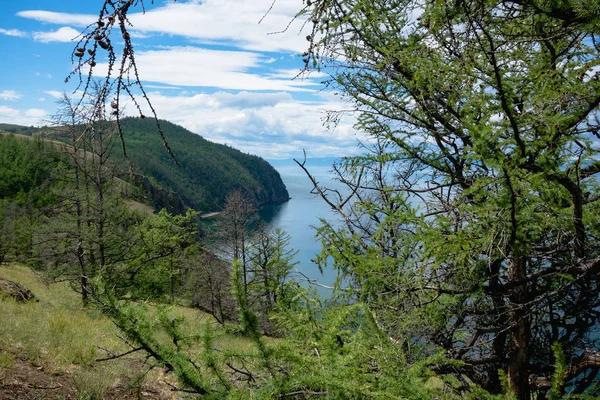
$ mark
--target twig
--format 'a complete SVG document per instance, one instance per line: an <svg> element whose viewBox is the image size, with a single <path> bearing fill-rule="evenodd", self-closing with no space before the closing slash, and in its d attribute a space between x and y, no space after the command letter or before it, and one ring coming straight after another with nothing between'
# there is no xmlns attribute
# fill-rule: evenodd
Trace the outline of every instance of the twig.
<svg viewBox="0 0 600 400"><path fill-rule="evenodd" d="M138 347L124 353L116 355L110 351L99 346L95 346L111 354L111 356L109 357L97 359L94 361L99 362L106 361L115 359L120 358L138 351L143 350L143 347Z"/></svg>
<svg viewBox="0 0 600 400"><path fill-rule="evenodd" d="M318 280L314 279L310 279L308 276L296 269L296 273L303 276L304 280L306 280L309 284L328 289L332 290L336 289L334 287L325 285L318 282ZM340 290L344 290L342 289L340 288Z"/></svg>
<svg viewBox="0 0 600 400"><path fill-rule="evenodd" d="M186 393L199 394L205 394L205 392L198 391L194 390L179 388L175 386L168 382L164 381L162 382L164 383L171 387L171 390L174 391Z"/></svg>
<svg viewBox="0 0 600 400"><path fill-rule="evenodd" d="M233 366L231 363L227 362L226 365L234 371L241 374L246 376L248 381L256 382L253 376L250 372L239 369Z"/></svg>
<svg viewBox="0 0 600 400"><path fill-rule="evenodd" d="M59 383L56 384L56 386L38 386L34 384L30 383L27 386L30 388L35 389L50 390L54 390L59 389L63 387L63 385Z"/></svg>
<svg viewBox="0 0 600 400"><path fill-rule="evenodd" d="M273 8L277 0L273 0L270 6L263 16L260 19L258 23L259 24L263 23L262 22L271 11Z"/></svg>
<svg viewBox="0 0 600 400"><path fill-rule="evenodd" d="M296 391L284 394L279 395L280 398L284 398L289 396L304 395L329 395L328 391L324 391L316 392L318 391L298 390L300 391Z"/></svg>

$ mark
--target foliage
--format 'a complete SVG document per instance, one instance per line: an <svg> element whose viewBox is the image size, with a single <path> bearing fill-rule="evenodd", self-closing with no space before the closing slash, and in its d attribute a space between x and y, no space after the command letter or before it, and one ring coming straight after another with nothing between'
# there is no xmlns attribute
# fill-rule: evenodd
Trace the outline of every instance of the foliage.
<svg viewBox="0 0 600 400"><path fill-rule="evenodd" d="M179 165L175 164L168 154L161 148L160 138L149 134L152 127L152 121L130 118L125 118L121 122L128 153L136 171L147 176L160 187L176 193L183 201L184 205L200 211L212 211L219 210L225 205L227 196L233 191L243 191L256 207L271 203L279 203L287 201L289 196L279 175L266 161L259 157L243 153L233 148L208 141L196 134L192 133L181 127L166 121L161 121L162 128Z"/></svg>
<svg viewBox="0 0 600 400"><path fill-rule="evenodd" d="M169 300L174 303L176 293L183 285L184 276L182 263L189 256L189 252L194 250L195 238L194 223L197 213L190 210L184 215L172 216L163 209L157 214L144 219L131 230L138 244L133 250L133 253L125 264L128 278L128 291L131 296L142 299L147 298Z"/></svg>
<svg viewBox="0 0 600 400"><path fill-rule="evenodd" d="M112 164L121 164L121 171L127 171L130 162L135 172L135 183L154 205L156 209L166 208L173 213L184 213L187 208L205 212L219 210L224 206L227 195L235 190L245 192L256 207L284 202L289 199L289 195L277 171L265 160L257 156L243 153L229 146L211 142L175 124L165 121L160 121L165 137L169 142L177 163L169 153L165 153L160 137L152 134L155 127L151 121L144 119L122 118L120 124L127 151L127 158L122 157L122 148L118 145L112 147ZM67 119L61 116L59 126L23 131L30 135L37 134L49 139L71 143L71 133L64 129ZM130 181L130 175L121 173L119 177ZM81 132L85 129L85 126L72 126ZM71 112L84 112L75 110L75 104L71 103Z"/></svg>
<svg viewBox="0 0 600 400"><path fill-rule="evenodd" d="M545 388L530 384L530 377L552 375L553 343L561 344L566 359L578 360L586 348L596 348L598 340L589 334L598 324L600 263L598 257L598 162L599 50L596 44L600 16L597 7L583 8L583 2L492 1L428 2L413 0L378 1L324 0L307 3L305 11L314 25L305 57L306 67L331 72L330 85L354 104L358 117L357 127L371 136L363 156L346 158L335 167L336 177L348 186L349 197L337 203L321 186L315 189L344 217L344 227L323 224L319 232L323 242L322 264L330 256L346 288L343 300L365 302L389 335L405 342L409 359L417 360L442 352L446 357L464 362L460 367L441 362L433 369L442 374L457 371L493 393L502 392L500 370L506 373L509 389L520 399L529 399L531 392L545 393ZM579 394L593 389L582 370L572 367L563 379ZM583 370L596 376L599 363L589 363Z"/></svg>
<svg viewBox="0 0 600 400"><path fill-rule="evenodd" d="M293 296L297 282L290 279L291 271L297 263L293 261L297 252L289 247L291 238L286 232L278 227L271 231L261 225L256 233L250 247L250 269L252 276L249 286L250 296L258 304L254 305L255 309L265 314L275 310L277 306L284 307L293 301Z"/></svg>
<svg viewBox="0 0 600 400"><path fill-rule="evenodd" d="M61 101L54 133L70 143L63 145L33 138L4 135L0 137L0 174L4 179L0 211L1 259L11 253L21 257L51 280L68 280L81 293L83 303L87 304L93 289L89 279L99 276L121 296L136 298L173 301L185 278L182 274L182 259L190 255L185 252L196 244L198 234L195 222L198 214L190 210L183 215L171 216L165 210L153 215L130 211L124 203L122 194L127 185L117 179L117 168L109 159L116 138L114 123L100 117L105 114L104 108L97 109L92 96L86 108L75 109L70 99L66 97Z"/></svg>
<svg viewBox="0 0 600 400"><path fill-rule="evenodd" d="M13 249L17 240L17 228L16 230L17 212L18 208L14 203L3 200L0 200L0 264L4 263L6 257Z"/></svg>
<svg viewBox="0 0 600 400"><path fill-rule="evenodd" d="M554 354L555 362L554 369L554 373L552 377L552 384L550 392L550 400L560 399L563 395L564 386L565 382L565 378L568 372L568 369L565 358L563 354L562 349L559 343L553 343L552 349Z"/></svg>
<svg viewBox="0 0 600 400"><path fill-rule="evenodd" d="M32 249L31 237L33 226L38 225L39 209L51 209L57 198L50 189L60 180L59 175L55 172L67 161L38 137L31 138L0 134L0 263L9 255L20 257L30 256Z"/></svg>
<svg viewBox="0 0 600 400"><path fill-rule="evenodd" d="M237 399L242 398L268 399L273 398L306 399L314 398L371 399L405 398L418 399L457 399L461 397L454 391L466 383L458 380L445 382L432 375L429 369L419 366L412 368L407 364L405 352L386 336L372 314L364 304L331 306L323 304L299 286L294 296L299 300L283 312L276 313L276 322L287 332L286 339L269 339L261 333L258 315L250 308L245 295L240 260L233 263L232 284L238 307L241 330L248 339L245 349L218 345L224 332L206 324L202 326L194 324L167 308L151 309L145 304L117 301L109 288L105 287L98 291L97 303L119 328L133 347L141 347L151 357L177 376L181 389L199 394L201 398ZM473 398L486 399L498 399L473 386Z"/></svg>
<svg viewBox="0 0 600 400"><path fill-rule="evenodd" d="M236 305L231 292L231 280L230 267L228 263L220 259L211 252L204 250L200 250L199 253L186 259L184 267L186 270L185 274L187 278L186 289L191 295L191 305L211 314L221 325L236 318Z"/></svg>
<svg viewBox="0 0 600 400"><path fill-rule="evenodd" d="M46 196L46 189L51 178L51 167L61 160L56 154L52 152L49 146L37 137L31 140L10 135L0 135L0 199L14 199L21 205L28 203L38 206L43 206L52 200Z"/></svg>

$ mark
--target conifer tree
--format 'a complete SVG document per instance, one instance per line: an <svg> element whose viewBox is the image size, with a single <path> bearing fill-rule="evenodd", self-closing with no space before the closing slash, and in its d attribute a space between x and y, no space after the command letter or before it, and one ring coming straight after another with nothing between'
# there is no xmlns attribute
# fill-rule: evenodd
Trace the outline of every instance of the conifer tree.
<svg viewBox="0 0 600 400"><path fill-rule="evenodd" d="M332 256L340 277L350 284L350 297L367 302L391 336L398 337L421 354L443 354L464 363L459 372L494 393L502 390L500 370L506 374L509 388L519 400L529 399L532 392L546 393L535 381L552 374L554 362L553 343L559 343L572 364L562 383L577 393L587 393L599 368L598 362L583 362L587 349L597 348L597 338L589 333L598 328L600 262L598 250L598 158L600 86L598 34L599 13L596 2L488 1L398 1L324 0L308 2L305 10L313 24L305 57L306 67L331 72L331 85L353 105L358 117L357 127L373 139L362 156L345 159L336 166L336 176L350 188L350 198L336 203L317 188L347 222L342 230L327 224L322 227L323 257ZM440 364L433 368L440 373L457 372L457 367Z"/></svg>

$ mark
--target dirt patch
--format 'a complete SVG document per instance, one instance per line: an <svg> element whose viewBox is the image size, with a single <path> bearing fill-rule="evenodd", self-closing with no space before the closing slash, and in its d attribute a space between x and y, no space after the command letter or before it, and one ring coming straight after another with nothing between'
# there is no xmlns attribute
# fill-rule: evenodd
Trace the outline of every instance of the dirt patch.
<svg viewBox="0 0 600 400"><path fill-rule="evenodd" d="M0 368L0 400L22 400L55 399L75 399L75 392L70 383L68 378L64 376L56 376L45 373L39 368L28 363L16 360L10 368Z"/></svg>
<svg viewBox="0 0 600 400"><path fill-rule="evenodd" d="M20 360L16 360L10 368L0 368L0 400L54 400L77 399L82 397L73 381L72 375L55 375L45 372L41 368ZM141 385L137 387L120 383L116 384L104 392L101 397L108 400L125 399L173 400L180 398L164 381L170 379L160 371L156 370L151 372Z"/></svg>

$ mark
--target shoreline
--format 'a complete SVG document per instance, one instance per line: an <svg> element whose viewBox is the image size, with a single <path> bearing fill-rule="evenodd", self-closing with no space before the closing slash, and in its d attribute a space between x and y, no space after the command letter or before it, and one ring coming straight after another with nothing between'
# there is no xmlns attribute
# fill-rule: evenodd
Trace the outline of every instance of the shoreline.
<svg viewBox="0 0 600 400"><path fill-rule="evenodd" d="M217 211L215 212L211 212L205 213L200 215L200 218L209 218L218 215L222 213L222 211Z"/></svg>

